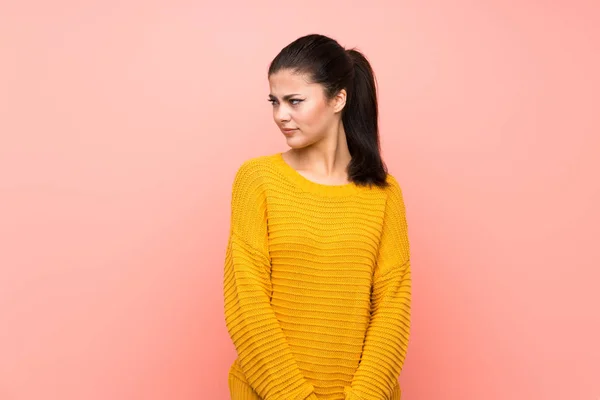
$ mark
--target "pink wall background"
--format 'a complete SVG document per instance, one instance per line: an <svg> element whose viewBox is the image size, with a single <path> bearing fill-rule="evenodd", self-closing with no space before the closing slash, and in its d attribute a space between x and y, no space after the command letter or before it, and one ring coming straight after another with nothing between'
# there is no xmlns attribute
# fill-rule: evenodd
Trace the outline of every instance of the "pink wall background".
<svg viewBox="0 0 600 400"><path fill-rule="evenodd" d="M227 370L235 356L222 315L222 266L228 230L230 184L236 169L245 158L287 149L271 118L265 68L281 47L302 34L318 32L333 36L346 46L359 46L372 61L380 84L381 132L385 159L405 190L413 252L414 278L414 321L411 345L401 380L406 400L554 400L594 400L600 398L600 229L599 4L594 1L523 2L517 6L505 1L363 2L247 2L99 1L3 2L0 6L0 400L227 399Z"/></svg>

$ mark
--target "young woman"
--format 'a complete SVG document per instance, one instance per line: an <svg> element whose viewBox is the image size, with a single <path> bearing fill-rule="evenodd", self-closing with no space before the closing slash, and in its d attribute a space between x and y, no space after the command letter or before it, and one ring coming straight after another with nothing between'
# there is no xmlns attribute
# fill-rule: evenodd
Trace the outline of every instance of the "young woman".
<svg viewBox="0 0 600 400"><path fill-rule="evenodd" d="M272 62L268 71L273 117L290 147L289 151L255 157L242 163L234 179L231 203L231 228L225 260L224 287L226 325L238 355L229 372L229 387L232 400L367 400L400 399L398 380L406 354L410 327L411 280L408 233L402 192L396 179L388 173L380 153L376 88L373 72L366 58L354 49L346 50L331 38L315 34L299 38L281 50Z"/></svg>

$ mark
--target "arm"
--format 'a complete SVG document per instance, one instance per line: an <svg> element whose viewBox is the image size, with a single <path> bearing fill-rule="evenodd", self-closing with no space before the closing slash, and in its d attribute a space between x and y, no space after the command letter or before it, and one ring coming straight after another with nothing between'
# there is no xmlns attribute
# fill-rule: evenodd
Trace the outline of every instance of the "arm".
<svg viewBox="0 0 600 400"><path fill-rule="evenodd" d="M250 163L244 163L237 172L233 185L231 207L231 226L225 261L224 282L225 314L226 326L237 351L242 369L249 383L263 400L317 400L313 386L303 377L291 351L271 305L270 257L268 251L268 237L266 221L266 206L264 192L260 183L260 174Z"/></svg>
<svg viewBox="0 0 600 400"><path fill-rule="evenodd" d="M344 389L346 400L377 400L388 399L399 377L405 359L409 337L410 329L411 279L409 241L405 210L401 189L395 179L391 177L376 268L374 272L371 302L372 311L370 323L367 331L360 363L350 386Z"/></svg>

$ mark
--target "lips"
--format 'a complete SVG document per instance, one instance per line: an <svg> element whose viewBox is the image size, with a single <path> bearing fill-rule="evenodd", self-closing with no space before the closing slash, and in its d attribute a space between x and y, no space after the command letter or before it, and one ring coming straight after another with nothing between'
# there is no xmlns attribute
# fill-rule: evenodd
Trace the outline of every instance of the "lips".
<svg viewBox="0 0 600 400"><path fill-rule="evenodd" d="M294 128L281 128L282 133L285 135L289 136L293 135L293 133L298 129Z"/></svg>

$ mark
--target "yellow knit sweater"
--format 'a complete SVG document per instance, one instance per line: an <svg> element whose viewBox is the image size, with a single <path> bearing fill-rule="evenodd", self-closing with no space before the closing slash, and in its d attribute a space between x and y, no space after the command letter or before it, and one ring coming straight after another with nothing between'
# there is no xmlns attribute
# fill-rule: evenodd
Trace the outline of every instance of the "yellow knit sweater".
<svg viewBox="0 0 600 400"><path fill-rule="evenodd" d="M280 153L251 158L242 164L235 177L232 190L230 234L225 258L224 287L226 325L238 355L229 372L229 386L232 400L400 400L399 376L406 355L410 326L411 280L408 233L402 192L395 178L388 173L389 188L361 187L352 183L341 185L326 185L311 181L287 164Z"/></svg>

